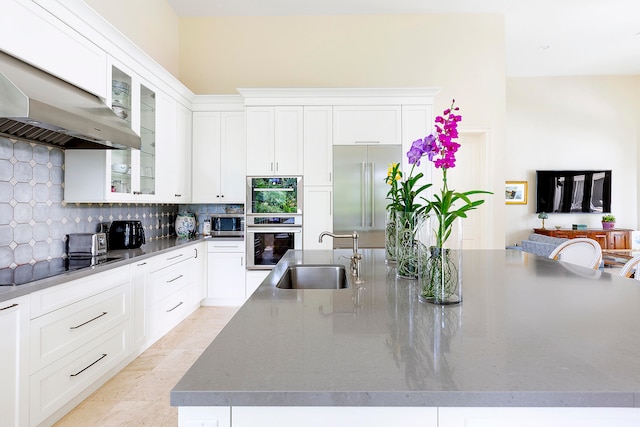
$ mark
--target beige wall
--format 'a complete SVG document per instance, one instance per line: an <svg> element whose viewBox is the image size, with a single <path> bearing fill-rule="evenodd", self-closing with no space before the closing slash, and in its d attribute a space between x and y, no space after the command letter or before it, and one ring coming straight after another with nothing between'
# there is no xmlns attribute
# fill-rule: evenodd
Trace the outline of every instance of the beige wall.
<svg viewBox="0 0 640 427"><path fill-rule="evenodd" d="M491 184L487 189L496 193L484 207L495 221L488 239L488 247L504 247L504 203L501 196L504 183L505 69L504 17L497 15L388 15L384 16L261 17L197 17L180 19L180 76L183 83L197 94L232 94L240 87L437 87L441 89L436 101L435 112L440 113L455 97L463 112L463 127L467 129L481 129L489 134L487 161L483 167Z"/></svg>
<svg viewBox="0 0 640 427"><path fill-rule="evenodd" d="M508 180L527 180L529 184L529 203L525 205L511 205L506 207L506 239L509 244L519 242L541 224L535 213L535 169L612 169L612 210L620 228L638 228L638 187L639 100L640 77L622 76L613 77L511 78L507 80L507 115L506 172ZM545 224L548 228L558 225L569 227L576 222L600 229L600 215L584 214L550 214Z"/></svg>
<svg viewBox="0 0 640 427"><path fill-rule="evenodd" d="M85 0L85 2L158 63L175 77L179 78L179 18L165 0L108 0Z"/></svg>

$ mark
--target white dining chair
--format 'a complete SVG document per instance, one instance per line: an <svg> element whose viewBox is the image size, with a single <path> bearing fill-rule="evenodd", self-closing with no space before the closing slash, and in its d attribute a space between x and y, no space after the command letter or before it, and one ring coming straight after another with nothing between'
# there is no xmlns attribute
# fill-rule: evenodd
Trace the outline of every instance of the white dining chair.
<svg viewBox="0 0 640 427"><path fill-rule="evenodd" d="M558 260L564 262L583 266L594 270L599 268L602 260L602 249L598 242L592 239L586 238L575 238L562 243L557 247L553 251L549 256L550 259Z"/></svg>
<svg viewBox="0 0 640 427"><path fill-rule="evenodd" d="M629 278L633 275L633 279L640 280L640 275L638 270L638 266L640 263L640 255L639 255L632 258L626 262L620 271L618 275Z"/></svg>

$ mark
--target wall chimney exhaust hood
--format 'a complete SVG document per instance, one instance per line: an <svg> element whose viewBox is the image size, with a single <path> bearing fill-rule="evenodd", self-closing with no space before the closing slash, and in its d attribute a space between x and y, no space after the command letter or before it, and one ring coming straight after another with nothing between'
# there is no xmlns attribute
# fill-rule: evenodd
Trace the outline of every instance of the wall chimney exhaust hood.
<svg viewBox="0 0 640 427"><path fill-rule="evenodd" d="M14 138L56 146L65 149L140 149L141 137L131 130L125 121L116 115L100 98L0 51L0 136Z"/></svg>

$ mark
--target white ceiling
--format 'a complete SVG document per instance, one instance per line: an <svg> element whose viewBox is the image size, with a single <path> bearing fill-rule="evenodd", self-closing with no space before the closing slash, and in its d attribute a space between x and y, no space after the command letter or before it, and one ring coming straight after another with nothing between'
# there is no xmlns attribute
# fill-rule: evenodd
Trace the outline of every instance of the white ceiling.
<svg viewBox="0 0 640 427"><path fill-rule="evenodd" d="M640 75L640 0L167 0L179 16L268 16L380 14L455 13L500 13L505 15L507 68L507 76L600 75L616 74Z"/></svg>

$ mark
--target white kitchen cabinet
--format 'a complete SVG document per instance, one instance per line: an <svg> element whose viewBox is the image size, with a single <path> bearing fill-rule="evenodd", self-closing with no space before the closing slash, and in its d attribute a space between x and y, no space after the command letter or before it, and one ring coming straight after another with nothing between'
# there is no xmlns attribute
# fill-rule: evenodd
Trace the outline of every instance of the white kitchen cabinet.
<svg viewBox="0 0 640 427"><path fill-rule="evenodd" d="M192 201L198 203L233 203L244 204L246 183L245 178L246 163L245 122L243 112L194 112L193 117L193 188Z"/></svg>
<svg viewBox="0 0 640 427"><path fill-rule="evenodd" d="M245 277L245 293L248 299L261 284L271 271L269 270L246 270Z"/></svg>
<svg viewBox="0 0 640 427"><path fill-rule="evenodd" d="M217 305L238 306L243 304L245 300L245 241L233 241L216 239L208 242L208 249L207 297L203 305Z"/></svg>
<svg viewBox="0 0 640 427"><path fill-rule="evenodd" d="M333 239L329 238L325 238L321 244L319 241L320 232L327 231L333 232L333 218L332 199L333 187L329 186L316 186L314 187L305 187L304 192L304 199L303 222L304 226L303 239L303 246L305 250L316 249L333 249Z"/></svg>
<svg viewBox="0 0 640 427"><path fill-rule="evenodd" d="M148 287L150 311L149 316L149 329L150 343L155 342L182 321L198 307L202 299L202 278L200 274L204 260L199 245L179 249L151 258L149 266Z"/></svg>
<svg viewBox="0 0 640 427"><path fill-rule="evenodd" d="M634 427L640 425L640 408L562 408L490 407L441 407L438 412L439 418L439 427L510 427L515 426L538 427Z"/></svg>
<svg viewBox="0 0 640 427"><path fill-rule="evenodd" d="M156 190L156 200L161 202L174 203L187 203L191 201L191 112L163 92L156 92L156 156L157 170L155 182Z"/></svg>
<svg viewBox="0 0 640 427"><path fill-rule="evenodd" d="M87 396L83 396L78 400L74 400L86 390L95 390L119 370L129 354L129 329L127 324L123 323L86 343L81 347L30 376L30 420L31 426L50 425Z"/></svg>
<svg viewBox="0 0 640 427"><path fill-rule="evenodd" d="M31 315L30 328L29 400L30 426L52 423L113 375L126 361L130 354L130 307L129 266L124 266L109 271L73 281L30 294Z"/></svg>
<svg viewBox="0 0 640 427"><path fill-rule="evenodd" d="M322 427L326 426L339 427L349 427L357 425L372 427L389 427L393 426L414 427L438 427L438 415L437 408L431 407L328 407L263 407L233 406L232 411L232 422L231 427L247 427L259 425L276 425L280 427L296 427L302 425L306 427Z"/></svg>
<svg viewBox="0 0 640 427"><path fill-rule="evenodd" d="M109 74L112 90L108 95L107 102L131 127L141 138L141 148L122 150L65 150L65 178L64 199L69 202L154 202L161 201L156 195L156 147L157 137L156 96L159 92L128 68L112 59L110 63ZM162 142L175 141L175 104L165 95L160 94L162 117L163 121L158 123ZM119 165L125 165L125 170L118 170Z"/></svg>
<svg viewBox="0 0 640 427"><path fill-rule="evenodd" d="M107 53L34 2L21 0L7 0L2 2L4 18L0 27L0 49L16 57L91 93L103 98L107 96Z"/></svg>
<svg viewBox="0 0 640 427"><path fill-rule="evenodd" d="M304 112L303 135L304 179L305 186L330 186L334 183L332 182L333 154L333 108L330 106L304 106Z"/></svg>
<svg viewBox="0 0 640 427"><path fill-rule="evenodd" d="M2 340L0 344L0 397L0 411L2 415L3 425L10 427L23 427L29 425L29 410L28 405L29 387L29 349L28 345L29 335L29 296L24 296L0 303L0 330L2 330Z"/></svg>
<svg viewBox="0 0 640 427"><path fill-rule="evenodd" d="M386 106L333 106L333 145L368 144L397 145L402 143L401 107L397 105L390 105Z"/></svg>
<svg viewBox="0 0 640 427"><path fill-rule="evenodd" d="M302 175L303 171L303 106L248 106L246 110L247 162L246 174L253 176L279 176Z"/></svg>
<svg viewBox="0 0 640 427"><path fill-rule="evenodd" d="M131 290L131 328L132 350L136 355L140 353L146 349L149 333L149 310L147 285L148 269L148 262L144 260L130 264Z"/></svg>

